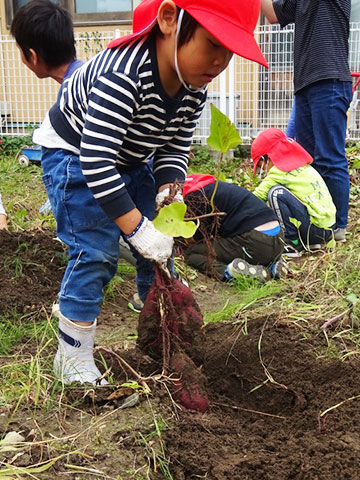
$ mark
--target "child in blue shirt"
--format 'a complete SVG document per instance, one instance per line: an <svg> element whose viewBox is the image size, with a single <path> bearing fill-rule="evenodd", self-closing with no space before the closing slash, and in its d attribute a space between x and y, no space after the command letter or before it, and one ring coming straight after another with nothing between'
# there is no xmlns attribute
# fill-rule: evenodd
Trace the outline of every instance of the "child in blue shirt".
<svg viewBox="0 0 360 480"><path fill-rule="evenodd" d="M31 0L17 10L11 24L10 32L15 39L20 52L22 62L27 67L39 78L51 78L60 84L72 75L76 69L83 65L82 61L76 58L76 52L72 18L69 12L63 7L50 0ZM39 212L43 215L47 215L52 211L49 199L40 207Z"/></svg>

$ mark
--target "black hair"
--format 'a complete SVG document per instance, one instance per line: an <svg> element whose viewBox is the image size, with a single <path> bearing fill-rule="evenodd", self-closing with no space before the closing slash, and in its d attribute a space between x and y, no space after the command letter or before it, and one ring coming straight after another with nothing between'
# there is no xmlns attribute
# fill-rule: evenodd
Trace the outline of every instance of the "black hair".
<svg viewBox="0 0 360 480"><path fill-rule="evenodd" d="M190 41L194 34L196 30L200 25L191 15L184 10L182 21L178 38L178 48ZM163 36L163 35L159 27L158 22L153 29L153 33L156 35ZM180 7L177 7L177 16L178 18L181 10Z"/></svg>
<svg viewBox="0 0 360 480"><path fill-rule="evenodd" d="M183 18L182 21L178 38L178 48L190 41L200 24L188 13L184 10ZM181 8L177 7L177 13L179 17L180 9Z"/></svg>
<svg viewBox="0 0 360 480"><path fill-rule="evenodd" d="M25 56L26 60L30 61L30 49L33 49L42 59L48 67L55 68L70 62L76 57L76 51L74 41L73 23L70 13L64 8L50 0L31 0L17 11L14 17L11 25L10 32Z"/></svg>

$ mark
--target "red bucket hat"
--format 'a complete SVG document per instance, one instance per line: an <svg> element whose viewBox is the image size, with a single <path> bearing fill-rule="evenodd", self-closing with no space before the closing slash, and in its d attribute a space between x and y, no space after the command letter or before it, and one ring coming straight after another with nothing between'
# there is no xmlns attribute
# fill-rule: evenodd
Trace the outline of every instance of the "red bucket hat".
<svg viewBox="0 0 360 480"><path fill-rule="evenodd" d="M251 148L251 156L254 164L253 173L255 175L257 164L262 156L267 155L278 169L287 172L313 162L313 159L307 151L298 143L294 140L287 137L280 129L274 128L269 128L260 133L253 142Z"/></svg>
<svg viewBox="0 0 360 480"><path fill-rule="evenodd" d="M194 174L186 177L183 189L183 196L185 196L190 193L199 190L204 187L212 183L216 180L214 176L205 174Z"/></svg>
<svg viewBox="0 0 360 480"><path fill-rule="evenodd" d="M260 8L260 0L244 0L240 1L230 0L174 0L175 4L187 12L223 45L235 54L268 67L267 63L254 37L254 31L259 18ZM156 23L158 10L163 0L143 0L133 12L133 34L129 35L113 40L108 46L108 48L117 47L136 37L144 35L150 31Z"/></svg>

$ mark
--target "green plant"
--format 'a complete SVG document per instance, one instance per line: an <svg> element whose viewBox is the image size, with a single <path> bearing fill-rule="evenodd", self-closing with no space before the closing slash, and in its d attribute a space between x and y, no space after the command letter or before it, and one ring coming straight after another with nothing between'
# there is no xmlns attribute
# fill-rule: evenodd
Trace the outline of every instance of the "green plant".
<svg viewBox="0 0 360 480"><path fill-rule="evenodd" d="M253 309L259 304L259 308L264 308L265 303L268 305L270 300L284 290L284 285L274 282L263 284L250 278L251 282L247 283L248 288L244 291L242 281L239 282L241 286L236 299L231 300L227 299L222 309L215 312L204 312L204 322L205 324L227 320L236 323L241 315L250 308ZM236 290L236 280L233 284ZM265 300L267 301L262 303L261 300Z"/></svg>
<svg viewBox="0 0 360 480"><path fill-rule="evenodd" d="M20 166L15 157L17 152L4 155L2 151L0 166L1 190L3 204L8 215L8 222L10 231L19 231L35 229L41 226L50 228L55 230L56 225L53 216L42 217L38 210L47 199L47 195L41 180L42 171L40 167L34 164L28 167ZM16 142L22 142L22 137L16 137Z"/></svg>
<svg viewBox="0 0 360 480"><path fill-rule="evenodd" d="M207 139L208 145L215 150L220 153L220 155L217 166L217 174L216 176L217 180L210 202L212 207L212 211L215 211L215 209L213 201L216 194L218 182L220 178L222 162L225 154L230 150L238 146L242 141L235 127L226 115L225 115L212 104L211 105L211 114L210 135Z"/></svg>
<svg viewBox="0 0 360 480"><path fill-rule="evenodd" d="M241 139L236 129L227 116L223 114L211 103L211 116L210 135L207 139L207 143L211 148L220 153L219 159L217 163L216 180L214 191L210 200L212 211L209 216L215 213L214 199L221 174L221 167L224 156L229 150L236 147L241 143ZM157 216L154 220L154 226L160 231L168 236L189 238L193 236L199 224L199 217L191 218L185 218L187 208L184 203L175 202L162 208ZM191 221L196 220L197 226Z"/></svg>
<svg viewBox="0 0 360 480"><path fill-rule="evenodd" d="M189 221L190 219L185 220L185 216L187 208L185 203L175 202L160 209L159 213L153 221L154 226L164 234L173 237L178 237L189 238L193 236L198 226L193 221Z"/></svg>
<svg viewBox="0 0 360 480"><path fill-rule="evenodd" d="M14 312L2 317L0 321L0 343L1 347L0 354L9 356L11 353L10 361L2 365L0 369L0 379L2 386L0 397L0 405L8 407L13 406L12 415L23 404L27 404L28 408L36 408L41 407L46 409L52 406L56 395L60 390L57 382L53 383L52 370L52 361L49 357L49 349L54 340L54 327L46 320L39 321L36 314L20 316ZM37 344L36 354L28 354L25 347L28 342Z"/></svg>
<svg viewBox="0 0 360 480"><path fill-rule="evenodd" d="M162 432L170 428L161 416L159 421L152 410L153 416L154 426L154 430L148 434L144 436L140 431L139 435L141 439L144 444L150 458L154 459L154 464L153 468L155 472L159 469L162 474L166 480L175 480L170 471L170 461L166 454L166 448L165 443L162 437ZM156 444L154 446L154 440L156 440Z"/></svg>
<svg viewBox="0 0 360 480"><path fill-rule="evenodd" d="M2 157L16 155L19 151L19 150L25 146L33 146L32 138L32 134L35 127L31 125L28 128L29 134L24 136L14 137L8 136L4 136L0 137L1 142L0 147L0 156Z"/></svg>

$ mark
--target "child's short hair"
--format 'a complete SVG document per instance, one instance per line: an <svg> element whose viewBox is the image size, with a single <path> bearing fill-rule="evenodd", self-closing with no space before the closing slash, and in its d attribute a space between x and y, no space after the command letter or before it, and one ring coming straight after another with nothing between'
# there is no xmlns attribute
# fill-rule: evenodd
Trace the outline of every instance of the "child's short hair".
<svg viewBox="0 0 360 480"><path fill-rule="evenodd" d="M190 41L200 24L188 13L185 10L182 18L181 27L178 38L178 45L177 43L178 48ZM153 34L159 36L163 36L163 35L157 23L153 29ZM180 7L177 7L177 16L179 16L181 9Z"/></svg>
<svg viewBox="0 0 360 480"><path fill-rule="evenodd" d="M23 53L26 59L30 60L30 49L32 49L40 56L47 66L54 68L70 62L76 57L76 51L74 43L74 35L72 19L70 13L64 8L56 4L49 0L32 0L18 10L13 19L10 31Z"/></svg>

